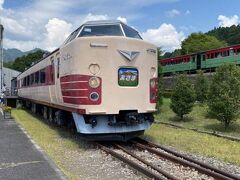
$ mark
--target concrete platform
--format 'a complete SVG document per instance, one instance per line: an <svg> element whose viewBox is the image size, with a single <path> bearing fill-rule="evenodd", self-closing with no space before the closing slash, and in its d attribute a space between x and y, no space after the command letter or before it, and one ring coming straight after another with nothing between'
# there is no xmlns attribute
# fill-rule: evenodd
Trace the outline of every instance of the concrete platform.
<svg viewBox="0 0 240 180"><path fill-rule="evenodd" d="M41 151L23 131L17 124L14 120L10 119L3 119L2 113L0 116L0 179L8 180L12 180L16 179L21 180L25 180L29 179L34 180L51 180L66 179L66 177L62 175L61 171L57 168L53 162L47 157L45 153Z"/></svg>

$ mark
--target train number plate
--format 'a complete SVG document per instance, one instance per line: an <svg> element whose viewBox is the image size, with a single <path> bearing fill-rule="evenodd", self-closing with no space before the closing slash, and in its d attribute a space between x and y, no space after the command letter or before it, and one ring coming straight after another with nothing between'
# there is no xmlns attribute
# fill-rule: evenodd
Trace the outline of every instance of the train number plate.
<svg viewBox="0 0 240 180"><path fill-rule="evenodd" d="M121 86L137 86L138 84L138 79L139 74L137 69L135 68L120 68L118 71L118 84Z"/></svg>

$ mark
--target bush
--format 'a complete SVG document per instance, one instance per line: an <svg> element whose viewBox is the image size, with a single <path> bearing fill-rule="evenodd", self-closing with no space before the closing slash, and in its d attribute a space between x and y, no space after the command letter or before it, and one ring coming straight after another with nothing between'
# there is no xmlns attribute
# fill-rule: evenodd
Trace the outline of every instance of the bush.
<svg viewBox="0 0 240 180"><path fill-rule="evenodd" d="M181 75L177 77L176 85L174 89L173 90L173 94L172 94L170 107L182 120L184 115L190 113L192 110L195 100L195 94L194 89L192 85L185 75Z"/></svg>
<svg viewBox="0 0 240 180"><path fill-rule="evenodd" d="M210 112L211 113L220 121L224 123L226 129L228 128L230 123L234 121L239 116L240 108L240 68L237 66L233 64L226 64L218 67L215 74L214 74L210 88L208 104Z"/></svg>
<svg viewBox="0 0 240 180"><path fill-rule="evenodd" d="M196 96L196 100L201 103L202 103L206 102L208 94L209 86L208 80L206 76L205 77L202 71L199 71L197 76L196 79L195 85L194 87Z"/></svg>

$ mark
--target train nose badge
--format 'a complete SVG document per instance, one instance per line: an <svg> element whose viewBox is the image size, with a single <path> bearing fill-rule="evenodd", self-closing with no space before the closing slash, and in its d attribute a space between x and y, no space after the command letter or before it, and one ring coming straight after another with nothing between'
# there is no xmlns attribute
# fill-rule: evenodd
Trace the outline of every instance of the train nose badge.
<svg viewBox="0 0 240 180"><path fill-rule="evenodd" d="M130 51L118 50L118 52L128 60L131 61L135 59L140 53L141 52L134 51Z"/></svg>

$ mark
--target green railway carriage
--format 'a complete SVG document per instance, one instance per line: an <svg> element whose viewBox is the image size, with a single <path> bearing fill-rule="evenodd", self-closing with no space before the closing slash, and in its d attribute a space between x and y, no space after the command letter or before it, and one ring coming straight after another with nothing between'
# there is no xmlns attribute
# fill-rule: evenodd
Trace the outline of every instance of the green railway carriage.
<svg viewBox="0 0 240 180"><path fill-rule="evenodd" d="M176 72L180 72L187 71L187 72L191 71L191 72L195 71L199 69L203 69L207 70L210 69L214 69L219 66L220 66L225 63L231 63L240 64L240 45L236 45L232 46L216 49L198 53L189 55L182 56L160 60L160 64L162 65L163 72L165 75L170 74Z"/></svg>
<svg viewBox="0 0 240 180"><path fill-rule="evenodd" d="M182 56L174 58L165 59L160 61L161 64L163 68L162 69L163 73L169 73L185 71L190 70L195 70L197 65L195 60L191 56L187 55L189 56Z"/></svg>

